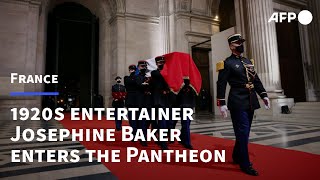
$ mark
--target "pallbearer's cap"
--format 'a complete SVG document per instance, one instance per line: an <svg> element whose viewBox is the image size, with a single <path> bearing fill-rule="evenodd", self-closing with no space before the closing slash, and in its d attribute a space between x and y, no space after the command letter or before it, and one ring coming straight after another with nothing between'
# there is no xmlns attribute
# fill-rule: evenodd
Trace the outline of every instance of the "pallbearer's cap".
<svg viewBox="0 0 320 180"><path fill-rule="evenodd" d="M156 63L159 62L165 62L165 60L164 56L159 56L155 58Z"/></svg>
<svg viewBox="0 0 320 180"><path fill-rule="evenodd" d="M244 42L246 40L242 38L241 34L234 34L228 37L228 42L229 44L234 43L240 41L240 42Z"/></svg>
<svg viewBox="0 0 320 180"><path fill-rule="evenodd" d="M122 79L120 76L116 76L115 80L120 79Z"/></svg>
<svg viewBox="0 0 320 180"><path fill-rule="evenodd" d="M136 65L133 64L128 67L130 71L131 70L136 70Z"/></svg>
<svg viewBox="0 0 320 180"><path fill-rule="evenodd" d="M138 66L141 65L147 65L147 62L145 60L141 60L139 61L138 62Z"/></svg>

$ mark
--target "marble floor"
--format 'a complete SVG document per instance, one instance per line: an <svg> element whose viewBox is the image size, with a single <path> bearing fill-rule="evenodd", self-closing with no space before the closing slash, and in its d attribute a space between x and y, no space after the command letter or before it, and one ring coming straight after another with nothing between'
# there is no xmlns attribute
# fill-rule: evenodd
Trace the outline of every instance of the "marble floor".
<svg viewBox="0 0 320 180"><path fill-rule="evenodd" d="M10 153L12 149L68 149L66 150L77 149L83 152L85 148L78 142L67 141L59 142L11 142L10 138L15 135L15 126L20 125L22 129L29 128L35 129L42 128L63 128L58 122L53 121L49 123L42 121L29 121L25 122L8 120L0 120L0 178L9 179L59 179L118 179L103 165L96 161L89 163L88 158L86 154L81 155L81 160L76 163L16 163L12 163ZM250 137L250 142L264 145L268 145L281 148L292 149L320 155L320 120L306 123L297 121L269 120L255 120L253 122ZM209 114L197 114L191 124L191 132L196 133L230 139L235 139L232 126L230 119L220 119ZM179 129L180 123L177 124Z"/></svg>
<svg viewBox="0 0 320 180"><path fill-rule="evenodd" d="M320 155L320 116L319 119L310 120L306 123L302 121L292 120L253 120L252 126L250 134L250 143L254 143L288 149L291 149ZM235 139L234 133L232 125L231 119L220 119L206 114L204 115L199 115L192 124L191 128L191 132L196 133L218 137L230 139Z"/></svg>

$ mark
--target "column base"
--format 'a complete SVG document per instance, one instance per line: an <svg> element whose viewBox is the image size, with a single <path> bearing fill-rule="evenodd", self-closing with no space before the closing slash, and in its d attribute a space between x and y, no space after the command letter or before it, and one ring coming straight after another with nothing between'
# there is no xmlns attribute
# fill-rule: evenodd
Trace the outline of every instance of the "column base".
<svg viewBox="0 0 320 180"><path fill-rule="evenodd" d="M271 108L268 110L265 109L263 101L261 99L260 102L261 108L255 111L255 119L260 120L271 120L280 115L281 113L281 107L287 105L289 108L290 110L294 105L294 98L278 98L274 99L270 98Z"/></svg>
<svg viewBox="0 0 320 180"><path fill-rule="evenodd" d="M283 90L274 90L272 91L268 91L267 94L268 92L268 97L271 99L281 99L286 98L286 97L283 92Z"/></svg>

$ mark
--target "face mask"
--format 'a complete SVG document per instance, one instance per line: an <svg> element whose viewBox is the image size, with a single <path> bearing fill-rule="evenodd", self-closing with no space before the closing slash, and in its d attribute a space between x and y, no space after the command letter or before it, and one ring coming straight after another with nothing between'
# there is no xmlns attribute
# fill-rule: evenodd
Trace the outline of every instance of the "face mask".
<svg viewBox="0 0 320 180"><path fill-rule="evenodd" d="M134 75L135 75L135 71L132 71L130 74L131 76Z"/></svg>
<svg viewBox="0 0 320 180"><path fill-rule="evenodd" d="M236 51L240 53L243 53L244 52L244 48L243 44L241 45L237 47L236 46Z"/></svg>
<svg viewBox="0 0 320 180"><path fill-rule="evenodd" d="M120 85L121 81L122 80L117 80L117 84L118 82Z"/></svg>
<svg viewBox="0 0 320 180"><path fill-rule="evenodd" d="M161 70L163 69L164 65L162 64L160 65L158 65L158 69Z"/></svg>
<svg viewBox="0 0 320 180"><path fill-rule="evenodd" d="M140 69L140 71L143 75L144 74L146 73L146 69Z"/></svg>

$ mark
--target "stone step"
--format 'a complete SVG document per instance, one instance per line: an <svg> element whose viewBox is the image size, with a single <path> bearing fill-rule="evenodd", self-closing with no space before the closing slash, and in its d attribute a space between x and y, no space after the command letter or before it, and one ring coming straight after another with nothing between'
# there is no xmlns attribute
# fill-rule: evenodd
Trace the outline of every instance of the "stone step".
<svg viewBox="0 0 320 180"><path fill-rule="evenodd" d="M320 108L320 103L318 102L298 102L300 103L295 103L294 107L315 107Z"/></svg>
<svg viewBox="0 0 320 180"><path fill-rule="evenodd" d="M296 102L298 103L294 103L297 105L320 105L320 102Z"/></svg>
<svg viewBox="0 0 320 180"><path fill-rule="evenodd" d="M299 108L303 109L307 108L320 109L320 106L314 106L300 105L295 105L297 106L293 106L293 108L298 108L299 110Z"/></svg>
<svg viewBox="0 0 320 180"><path fill-rule="evenodd" d="M296 123L304 121L303 122L303 123L307 123L320 125L320 118L316 119L312 118L307 119L296 117L295 118L291 117L287 117L269 116L260 115L256 117L253 119L258 121L261 120L272 120L277 121L290 122L294 122Z"/></svg>
<svg viewBox="0 0 320 180"><path fill-rule="evenodd" d="M292 113L299 114L317 114L318 115L319 114L320 116L320 110L308 109L292 109L292 111L291 109Z"/></svg>
<svg viewBox="0 0 320 180"><path fill-rule="evenodd" d="M283 118L290 118L305 119L319 119L320 121L320 117L319 115L309 114L298 114L292 113L290 114L281 114L276 116L276 117Z"/></svg>
<svg viewBox="0 0 320 180"><path fill-rule="evenodd" d="M298 109L305 110L309 110L307 109L314 110L320 110L320 107L314 106L293 106L292 109L295 109L300 110Z"/></svg>

